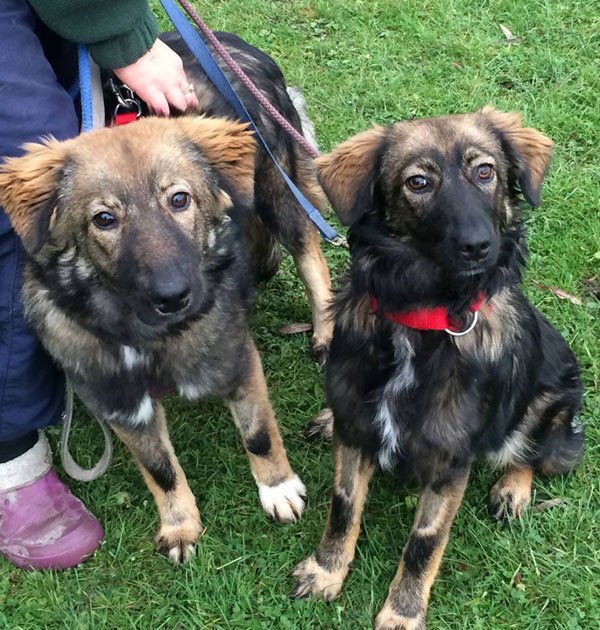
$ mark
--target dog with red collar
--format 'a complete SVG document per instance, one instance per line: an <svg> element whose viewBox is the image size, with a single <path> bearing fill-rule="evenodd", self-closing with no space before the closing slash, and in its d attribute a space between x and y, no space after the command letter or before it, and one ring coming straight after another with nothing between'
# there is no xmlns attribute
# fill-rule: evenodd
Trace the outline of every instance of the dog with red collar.
<svg viewBox="0 0 600 630"><path fill-rule="evenodd" d="M369 481L376 465L397 475L401 481L418 484L421 492L414 525L384 606L374 622L377 630L424 630L430 589L438 570L454 517L461 503L472 463L482 456L505 472L490 491L490 510L493 518L519 517L529 502L533 472L550 475L566 473L580 462L584 447L583 430L577 419L583 396L577 360L562 337L525 298L519 286L527 252L520 197L536 207L551 154L551 141L535 129L522 127L520 115L486 108L475 113L375 127L348 140L317 161L321 182L341 221L350 226L351 266L334 305L334 333L326 373L327 397L332 412L335 471L331 505L325 533L315 553L296 566L293 596L337 597L353 558ZM322 413L312 431L332 431Z"/></svg>

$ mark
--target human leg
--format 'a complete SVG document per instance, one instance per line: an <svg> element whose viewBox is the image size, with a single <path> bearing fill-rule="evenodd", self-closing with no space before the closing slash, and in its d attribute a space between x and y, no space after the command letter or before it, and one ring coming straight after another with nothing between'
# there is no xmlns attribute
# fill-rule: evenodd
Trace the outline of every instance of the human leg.
<svg viewBox="0 0 600 630"><path fill-rule="evenodd" d="M59 422L63 407L64 377L25 323L20 294L21 277L25 253L6 215L0 207L0 516L0 552L15 565L26 568L64 568L77 564L97 547L102 536L102 529L97 521L60 481L51 467L51 454L45 437L38 438L38 429ZM49 134L63 140L77 134L78 122L71 100L58 81L36 34L36 18L28 4L20 0L4 0L0 5L0 121L0 158L19 155L23 144Z"/></svg>

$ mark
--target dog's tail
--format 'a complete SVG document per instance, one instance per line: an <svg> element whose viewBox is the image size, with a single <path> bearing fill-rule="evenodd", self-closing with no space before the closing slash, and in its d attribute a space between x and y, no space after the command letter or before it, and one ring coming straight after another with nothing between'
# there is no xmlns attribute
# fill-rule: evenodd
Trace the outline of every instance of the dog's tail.
<svg viewBox="0 0 600 630"><path fill-rule="evenodd" d="M308 116L307 105L306 101L300 89L296 87L288 87L287 92L290 99L299 116L301 123L301 129L302 133L311 146L318 151L318 147L314 125Z"/></svg>

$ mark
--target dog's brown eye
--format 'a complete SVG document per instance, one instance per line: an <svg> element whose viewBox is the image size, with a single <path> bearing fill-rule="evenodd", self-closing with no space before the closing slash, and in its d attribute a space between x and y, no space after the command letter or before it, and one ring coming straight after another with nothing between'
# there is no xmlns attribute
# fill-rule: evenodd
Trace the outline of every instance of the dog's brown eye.
<svg viewBox="0 0 600 630"><path fill-rule="evenodd" d="M424 190L429 184L428 180L426 178L416 175L418 176L413 176L409 178L406 182L406 184L411 190L419 192Z"/></svg>
<svg viewBox="0 0 600 630"><path fill-rule="evenodd" d="M93 223L99 228L105 230L114 229L117 225L117 218L109 212L104 211L100 212L93 216Z"/></svg>
<svg viewBox="0 0 600 630"><path fill-rule="evenodd" d="M176 212L184 210L188 208L190 204L191 199L189 194L185 192L177 192L171 196L169 203L171 210Z"/></svg>
<svg viewBox="0 0 600 630"><path fill-rule="evenodd" d="M480 180L485 181L489 181L493 179L494 173L494 167L490 164L483 164L477 167L477 175Z"/></svg>

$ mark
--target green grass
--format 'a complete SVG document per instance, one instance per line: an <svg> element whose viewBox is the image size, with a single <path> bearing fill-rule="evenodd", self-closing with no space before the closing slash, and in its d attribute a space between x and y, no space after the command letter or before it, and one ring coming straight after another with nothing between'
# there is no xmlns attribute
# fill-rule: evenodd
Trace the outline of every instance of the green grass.
<svg viewBox="0 0 600 630"><path fill-rule="evenodd" d="M599 70L600 54L600 2L596 0L406 0L402 2L365 0L203 0L195 3L212 28L235 31L276 58L291 84L302 86L324 150L370 124L471 110L491 102L499 108L523 110L526 122L554 138L557 148L540 207L528 219L532 257L524 287L529 296L565 336L580 358L586 389L584 416L587 422L588 450L582 467L568 478L535 480L534 503L560 496L564 502L550 511L528 512L522 521L499 526L486 516L486 493L495 475L482 465L475 470L432 593L429 617L430 629L466 629L572 630L600 628L600 483L599 302L582 291L582 280L600 272L600 169L597 154L600 143ZM317 545L325 520L332 470L328 445L310 445L301 438L304 425L320 407L323 395L320 373L309 354L306 336L280 336L278 327L293 321L308 321L310 310L288 258L280 273L259 296L252 328L263 359L271 396L293 466L307 484L310 501L305 519L298 525L282 526L268 522L262 514L241 444L226 409L215 401L191 406L172 398L166 400L173 443L198 500L207 532L200 541L198 556L186 567L173 567L152 551L157 515L150 496L128 453L119 444L110 472L94 484L70 484L106 527L102 547L85 566L60 574L23 573L0 561L0 624L12 629L62 628L217 629L367 629L384 600L412 522L416 501L380 474L374 481L365 513L356 559L341 596L334 603L290 601L290 568ZM75 429L76 453L81 462L101 453L101 435L87 420ZM581 307L533 286L531 280L560 287L583 298ZM346 251L325 247L334 277L346 267ZM507 44L498 24L504 23L523 43ZM56 445L57 428L49 432Z"/></svg>

